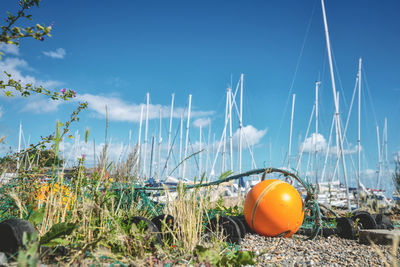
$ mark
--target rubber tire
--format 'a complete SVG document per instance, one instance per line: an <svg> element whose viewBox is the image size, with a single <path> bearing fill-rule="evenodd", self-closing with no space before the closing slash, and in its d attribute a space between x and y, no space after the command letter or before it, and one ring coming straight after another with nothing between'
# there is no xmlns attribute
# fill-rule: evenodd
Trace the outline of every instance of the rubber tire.
<svg viewBox="0 0 400 267"><path fill-rule="evenodd" d="M235 217L238 218L242 223L245 227L246 233L250 233L254 234L255 233L247 223L244 215L239 215Z"/></svg>
<svg viewBox="0 0 400 267"><path fill-rule="evenodd" d="M168 232L170 230L163 231L163 229L164 225L168 226L169 229L174 230L174 218L172 215L166 214L168 215L162 214L158 216L157 216L151 220L160 231L160 233L164 242L171 243L173 238L172 233Z"/></svg>
<svg viewBox="0 0 400 267"><path fill-rule="evenodd" d="M354 225L353 220L347 217L339 217L341 218L337 218L337 233L339 237L347 239L355 239L356 234L355 233Z"/></svg>
<svg viewBox="0 0 400 267"><path fill-rule="evenodd" d="M384 229L393 230L394 228L393 223L389 216L387 216L383 214L372 214L377 224L377 229Z"/></svg>
<svg viewBox="0 0 400 267"><path fill-rule="evenodd" d="M235 222L239 227L240 233L240 237L243 238L245 237L246 233L246 228L243 223L238 217L234 216L230 216L230 218L234 220Z"/></svg>
<svg viewBox="0 0 400 267"><path fill-rule="evenodd" d="M153 222L146 218L139 216L135 216L128 219L128 223L137 225L141 222L144 222L145 224L145 228L142 230L150 232L153 235L155 235L154 241L151 244L152 247L157 244L162 244L162 238L160 232L160 231L156 225Z"/></svg>
<svg viewBox="0 0 400 267"><path fill-rule="evenodd" d="M19 219L8 219L0 223L0 252L4 252L7 254L15 254L23 244L23 233L31 234L37 231L35 229L31 223L25 220Z"/></svg>
<svg viewBox="0 0 400 267"><path fill-rule="evenodd" d="M151 220L156 226L161 231L164 224L168 226L168 227L172 229L174 225L174 218L172 215L168 215L162 214L160 215L155 217Z"/></svg>
<svg viewBox="0 0 400 267"><path fill-rule="evenodd" d="M357 225L359 229L377 229L377 224L373 216L367 212L365 213L360 213L356 215L352 218L354 222L358 221Z"/></svg>
<svg viewBox="0 0 400 267"><path fill-rule="evenodd" d="M236 222L231 218L226 216L219 216L218 220L217 221L217 217L212 218L207 228L206 227L207 231L211 231L214 232L218 230L221 231L226 238L226 241L232 243L236 244L240 244L241 242L241 236L240 229Z"/></svg>

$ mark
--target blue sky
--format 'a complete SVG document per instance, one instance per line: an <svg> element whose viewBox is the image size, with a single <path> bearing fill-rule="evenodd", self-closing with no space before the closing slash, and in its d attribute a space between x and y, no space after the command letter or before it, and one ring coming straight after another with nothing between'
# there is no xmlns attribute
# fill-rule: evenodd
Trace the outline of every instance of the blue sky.
<svg viewBox="0 0 400 267"><path fill-rule="evenodd" d="M40 7L31 10L35 23L54 24L51 37L43 41L23 40L19 48L0 46L6 55L0 62L0 69L8 71L23 81L29 81L55 89L70 88L78 92L77 100L66 103L55 103L41 97L26 99L0 97L0 133L7 138L1 148L3 155L10 145L15 150L18 142L18 124L22 122L25 137L33 142L53 131L57 120L65 121L79 100L89 101L89 108L81 116L80 123L71 127L74 133L77 129L82 137L86 128L90 129L90 143L94 138L99 146L104 142L105 122L105 105L108 104L110 114L109 133L115 148L114 155L118 157L120 148L128 143L129 130L132 130L132 144L138 137L140 107L146 100L146 92L150 93L149 143L153 134L158 142L158 112L162 109L162 134L164 147L168 138L169 110L171 94L175 92L175 105L176 111L172 133L179 127L179 114L187 105L189 94L193 94L190 139L195 151L199 136L199 124L203 123L203 144L207 141L208 129L207 122L211 121L211 141L220 139L224 123L226 90L232 84L235 89L241 73L244 73L244 124L247 128L248 142L252 145L257 167L269 166L280 167L285 165L289 140L291 94L296 93L291 166L295 165L297 153L303 142L314 101L315 81L320 80L319 133L328 142L333 110L333 101L320 0L296 1L104 1L55 1L43 0ZM376 183L375 171L378 161L376 124L382 137L385 116L388 121L388 158L393 169L393 160L400 150L400 68L399 1L331 1L325 2L335 65L337 90L341 93L340 106L343 124L346 120L357 72L359 56L363 59L361 142L362 146L362 166L365 183L371 186ZM347 136L350 152L357 143L357 115L355 106L351 115ZM17 0L3 1L0 15L6 18L6 11L17 12ZM92 159L90 144L84 144L71 158L85 152ZM252 169L247 149L244 153L243 171ZM348 172L353 173L349 155L356 161L356 154L348 153ZM237 131L238 125L235 117L233 131ZM65 146L65 154L71 150L72 145ZM305 154L303 172L309 155ZM233 159L237 170L237 154ZM308 137L315 131L313 126ZM175 150L174 157L179 158Z"/></svg>

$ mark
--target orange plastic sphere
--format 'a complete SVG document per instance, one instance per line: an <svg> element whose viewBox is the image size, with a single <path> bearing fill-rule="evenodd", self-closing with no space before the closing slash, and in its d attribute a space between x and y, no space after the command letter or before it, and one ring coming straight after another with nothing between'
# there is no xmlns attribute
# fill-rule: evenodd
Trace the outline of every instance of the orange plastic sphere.
<svg viewBox="0 0 400 267"><path fill-rule="evenodd" d="M262 181L253 187L249 192L245 200L244 207L244 213L247 224L256 232L261 235L272 237L277 236L281 236L288 237L294 234L299 229L303 222L304 216L303 202L299 193L293 186L283 181L274 179Z"/></svg>

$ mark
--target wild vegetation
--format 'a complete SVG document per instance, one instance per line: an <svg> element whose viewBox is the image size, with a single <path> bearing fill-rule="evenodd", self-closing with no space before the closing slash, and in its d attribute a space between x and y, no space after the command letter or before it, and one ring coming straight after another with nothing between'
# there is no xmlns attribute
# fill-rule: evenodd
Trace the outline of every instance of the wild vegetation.
<svg viewBox="0 0 400 267"><path fill-rule="evenodd" d="M234 266L244 264L253 264L254 255L250 252L240 251L233 245L226 242L218 231L209 231L205 235L205 228L210 219L210 210L214 210L213 216L226 213L227 209L220 204L216 210L210 200L210 188L188 190L181 184L177 191L177 198L168 197L166 203L157 203L151 200L148 194L135 188L138 182L142 180L139 174L140 164L137 147L128 156L125 162L117 164L109 161L107 156L108 144L105 145L96 165L89 170L85 166L85 156L81 157L71 173L64 173L62 167L64 161L59 152L59 144L63 139L74 137L69 134L69 126L79 120L79 113L87 108L87 103L80 103L65 123L57 122L55 133L43 138L39 143L17 153L10 153L0 159L0 175L7 173L17 174L9 182L0 185L0 222L13 218L28 220L36 228L34 233L23 236L22 245L17 252L7 254L9 261L17 261L19 266L36 266L38 262L64 264L83 264L158 265L181 263L202 263L225 266ZM21 0L16 14L8 13L5 26L1 26L0 42L9 45L19 45L22 39L31 38L41 41L50 36L52 25L48 26L37 24L31 27L20 27L15 25L23 19L32 20L28 9L39 6L40 0ZM13 79L11 74L5 73L8 80L0 82L0 87L5 96L12 97L17 95L28 97L32 94L42 94L56 101L67 101L75 96L76 92L71 89L52 90ZM164 224L161 228L161 235L150 230L144 220L136 224L132 218L138 216L149 219L162 214L171 214L175 221L171 224ZM166 187L164 194L171 194ZM0 142L4 142L7 137L3 136ZM86 142L90 132L85 135Z"/></svg>
<svg viewBox="0 0 400 267"><path fill-rule="evenodd" d="M23 236L22 245L18 251L7 255L10 261L15 261L20 266L36 266L40 262L47 264L72 265L148 265L169 266L177 264L228 266L253 265L257 259L253 252L239 250L238 246L225 241L221 231L206 229L212 218L221 215L237 215L242 213L243 204L225 206L221 198L216 203L210 200L215 188L207 187L189 189L180 183L176 191L176 197L166 186L162 192L166 197L166 201L161 203L155 202L148 191L137 189L144 179L140 174L141 164L137 145L128 155L124 162L110 162L108 155L109 146L107 141L93 168L88 169L85 165L85 156L80 157L70 173L63 172L64 161L59 152L60 142L68 138L73 138L69 131L71 124L78 122L80 113L86 109L88 103L80 103L72 112L69 120L63 123L57 122L54 133L49 135L36 144L18 153L9 153L0 159L0 175L11 173L17 175L4 184L0 184L0 223L11 218L17 218L29 221L36 228L34 233ZM32 20L28 12L32 7L39 7L40 0L21 0L16 14L9 13L5 25L1 27L0 44L17 45L25 38L32 38L41 41L50 36L52 26L37 24L31 27L19 27L15 24L23 19ZM13 79L11 74L6 73L7 81L0 81L1 92L8 97L19 95L25 97L35 94L44 95L55 101L67 101L75 96L76 92L71 89L50 90L45 88ZM161 220L161 227L156 232L150 228L145 219L151 220L158 216L167 215L173 216L173 221ZM393 177L398 191L400 191L400 160ZM7 137L0 137L0 143L5 142ZM88 130L85 135L86 143L89 135ZM143 218L139 222L135 221L139 217ZM202 177L200 183L207 178Z"/></svg>

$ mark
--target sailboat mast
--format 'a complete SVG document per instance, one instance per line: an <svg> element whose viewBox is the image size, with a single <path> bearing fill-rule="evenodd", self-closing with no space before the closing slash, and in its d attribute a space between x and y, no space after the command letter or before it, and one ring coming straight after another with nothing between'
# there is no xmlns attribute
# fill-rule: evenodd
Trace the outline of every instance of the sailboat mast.
<svg viewBox="0 0 400 267"><path fill-rule="evenodd" d="M384 139L385 153L385 174L388 175L389 175L389 169L388 152L388 131L387 118L385 117Z"/></svg>
<svg viewBox="0 0 400 267"><path fill-rule="evenodd" d="M226 170L226 140L227 134L225 130L223 137L223 149L221 155L221 173L225 172ZM228 115L229 107L228 109L229 101L229 89L227 89L226 98L225 116L225 125L227 125L228 121Z"/></svg>
<svg viewBox="0 0 400 267"><path fill-rule="evenodd" d="M147 150L147 143L148 129L148 125L149 107L149 93L147 93L146 96L146 112L145 129L145 135L144 152L144 157L143 168L144 166L143 172L145 177L147 177L146 174L146 168Z"/></svg>
<svg viewBox="0 0 400 267"><path fill-rule="evenodd" d="M292 138L293 122L294 115L295 97L297 95L293 94L292 101L291 119L290 124L290 129L289 140L288 157L288 169L290 169L290 165L291 151Z"/></svg>
<svg viewBox="0 0 400 267"><path fill-rule="evenodd" d="M360 179L361 167L361 74L362 60L360 57L359 61L358 76L358 133L357 144L358 156L357 183L358 187L357 188L358 192L357 197L357 207L360 207L360 201L361 183Z"/></svg>
<svg viewBox="0 0 400 267"><path fill-rule="evenodd" d="M154 136L152 136L151 143L151 153L150 157L149 172L149 178L152 178L152 168L153 162L154 142L154 138L155 140Z"/></svg>
<svg viewBox="0 0 400 267"><path fill-rule="evenodd" d="M243 121L243 72L240 77L240 107L239 130L239 173L242 173L242 139ZM239 185L240 187L240 184Z"/></svg>
<svg viewBox="0 0 400 267"><path fill-rule="evenodd" d="M208 131L208 135L207 146L206 163L205 173L206 172L208 171L209 159L211 147L210 146L211 127L211 120L209 126Z"/></svg>
<svg viewBox="0 0 400 267"><path fill-rule="evenodd" d="M242 145L243 125L243 79L244 75L242 72L240 80L240 119L239 126L240 124L239 135L239 173L242 173ZM240 200L241 190L240 188L244 181L243 177L238 180L238 196Z"/></svg>
<svg viewBox="0 0 400 267"><path fill-rule="evenodd" d="M158 150L158 179L160 179L161 173L161 153L162 135L162 120L161 109L160 107L159 114L159 127Z"/></svg>
<svg viewBox="0 0 400 267"><path fill-rule="evenodd" d="M228 88L229 101L228 106L229 104L229 131L230 129L229 137L230 155L230 170L233 171L233 148L232 131L232 89L230 88Z"/></svg>
<svg viewBox="0 0 400 267"><path fill-rule="evenodd" d="M171 105L170 116L169 127L168 138L167 155L170 155L171 145L171 140L172 122L173 115L174 101L174 96L175 94L173 92L172 96ZM167 159L166 166L166 171L167 175L169 173L168 168L168 161Z"/></svg>
<svg viewBox="0 0 400 267"><path fill-rule="evenodd" d="M19 172L20 164L20 158L21 144L22 128L22 124L20 121L19 129L18 150L17 149L18 154L17 163L17 173Z"/></svg>
<svg viewBox="0 0 400 267"><path fill-rule="evenodd" d="M319 85L320 83L321 82L317 81L315 87L315 107L316 105L315 112L315 135L314 141L315 159L314 158L315 166L315 184L318 185L318 149L317 140L319 131L318 126L318 114L319 114L318 110L319 105L318 100Z"/></svg>
<svg viewBox="0 0 400 267"><path fill-rule="evenodd" d="M142 129L143 113L143 109L144 109L143 105L141 105L141 109L139 125L138 143L138 151L137 163L136 165L138 169L139 167L141 156L141 135Z"/></svg>
<svg viewBox="0 0 400 267"><path fill-rule="evenodd" d="M377 133L377 137L378 155L378 162L377 179L377 189L381 188L380 187L381 171L382 157L380 145L380 140L379 127L377 124L376 129Z"/></svg>
<svg viewBox="0 0 400 267"><path fill-rule="evenodd" d="M180 120L180 139L179 156L179 163L177 164L181 164L182 160L182 150L183 144L182 140L183 136L183 115L182 113ZM182 164L181 167L178 169L180 170L179 173L180 177L182 174Z"/></svg>
<svg viewBox="0 0 400 267"><path fill-rule="evenodd" d="M202 168L202 152L200 152L199 155L199 172L198 176L199 180L201 178ZM202 125L200 125L199 128L199 151L203 150L202 149Z"/></svg>
<svg viewBox="0 0 400 267"><path fill-rule="evenodd" d="M342 162L342 165L345 183L348 208L350 210L351 208L349 196L349 191L347 177L347 173L344 155L343 146L343 140L342 140L340 123L339 110L338 101L335 96L336 96L336 90L334 74L333 67L331 51L330 44L329 34L326 15L325 9L324 0L321 0L322 9L323 13L323 17L324 23L327 48L329 63L330 71L334 100L335 108L336 122L336 126L338 130L340 146Z"/></svg>
<svg viewBox="0 0 400 267"><path fill-rule="evenodd" d="M328 138L328 143L326 151L324 163L321 175L321 182L324 181L325 177L326 167L328 162L328 158L330 153L330 149L332 138L332 134L334 126L335 118L335 116L333 116L331 125L329 139Z"/></svg>
<svg viewBox="0 0 400 267"><path fill-rule="evenodd" d="M185 145L184 156L183 169L182 178L186 177L185 176L186 159L188 150L189 133L190 121L191 103L192 96L193 95L189 94L188 115L187 117L186 134Z"/></svg>

